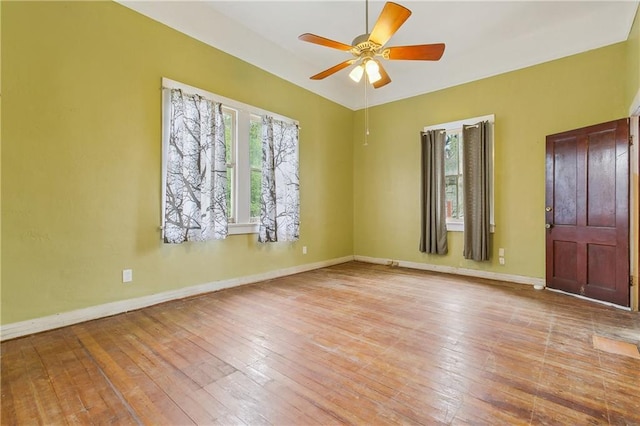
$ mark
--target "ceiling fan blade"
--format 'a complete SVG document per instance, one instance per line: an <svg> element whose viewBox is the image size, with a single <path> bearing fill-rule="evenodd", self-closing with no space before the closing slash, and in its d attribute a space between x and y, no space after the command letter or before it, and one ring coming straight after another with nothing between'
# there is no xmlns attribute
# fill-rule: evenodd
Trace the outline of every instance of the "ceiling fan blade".
<svg viewBox="0 0 640 426"><path fill-rule="evenodd" d="M436 44L430 44L407 46L400 46L390 47L384 51L388 51L388 59L393 60L439 60L443 55L445 48L445 43L438 43ZM386 58L387 54L383 53L384 57Z"/></svg>
<svg viewBox="0 0 640 426"><path fill-rule="evenodd" d="M344 51L348 51L352 49L352 46L336 41L316 35L310 33L306 33L299 36L298 39L304 41L311 43Z"/></svg>
<svg viewBox="0 0 640 426"><path fill-rule="evenodd" d="M311 77L310 78L310 79L315 80L320 80L325 78L347 67L352 64L354 61L352 58L352 60L348 60L334 66L315 75Z"/></svg>
<svg viewBox="0 0 640 426"><path fill-rule="evenodd" d="M389 76L379 61L375 61L378 62L379 68L379 72L382 78L374 83L373 82L373 87L376 89L380 88L386 85L391 82L391 80Z"/></svg>
<svg viewBox="0 0 640 426"><path fill-rule="evenodd" d="M387 43L388 41L409 17L412 14L410 10L398 4L391 2L387 2L384 7L369 37L369 40L381 46Z"/></svg>

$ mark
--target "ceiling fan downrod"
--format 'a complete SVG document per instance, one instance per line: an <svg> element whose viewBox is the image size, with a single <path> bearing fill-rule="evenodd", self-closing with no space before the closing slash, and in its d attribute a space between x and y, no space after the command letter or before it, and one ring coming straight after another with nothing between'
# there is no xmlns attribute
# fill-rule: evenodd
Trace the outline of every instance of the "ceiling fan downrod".
<svg viewBox="0 0 640 426"><path fill-rule="evenodd" d="M365 0L365 34L369 35L367 34L369 33L368 26L369 28L368 21L368 0Z"/></svg>

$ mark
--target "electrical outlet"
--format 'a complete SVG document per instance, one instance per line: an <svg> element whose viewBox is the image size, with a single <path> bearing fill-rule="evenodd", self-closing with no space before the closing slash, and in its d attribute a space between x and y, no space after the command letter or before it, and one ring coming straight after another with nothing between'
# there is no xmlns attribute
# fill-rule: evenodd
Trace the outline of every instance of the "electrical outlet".
<svg viewBox="0 0 640 426"><path fill-rule="evenodd" d="M132 281L133 280L132 269L126 269L122 271L122 282L124 283L128 283Z"/></svg>
<svg viewBox="0 0 640 426"><path fill-rule="evenodd" d="M303 246L302 249L302 253L306 255L307 253L307 246Z"/></svg>
<svg viewBox="0 0 640 426"><path fill-rule="evenodd" d="M499 264L501 265L505 265L505 258L503 257L499 257Z"/></svg>

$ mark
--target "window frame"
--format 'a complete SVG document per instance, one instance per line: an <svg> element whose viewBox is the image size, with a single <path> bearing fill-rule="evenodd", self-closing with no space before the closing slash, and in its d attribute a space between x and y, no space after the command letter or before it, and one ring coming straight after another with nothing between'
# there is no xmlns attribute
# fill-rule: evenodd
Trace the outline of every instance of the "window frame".
<svg viewBox="0 0 640 426"><path fill-rule="evenodd" d="M231 194L231 202L230 209L233 215L229 217L228 230L228 235L258 233L259 223L250 216L251 190L251 167L249 155L250 151L250 127L252 118L260 117L267 115L279 120L299 125L299 121L222 96L168 78L162 77L162 109L163 113L162 122L162 186L161 225L164 229L164 212L166 201L166 154L169 144L170 109L168 93L172 89L180 89L187 93L196 94L205 98L222 104L223 111L235 111L235 127L232 133L235 137L234 146L234 176L232 176L233 188L235 192Z"/></svg>
<svg viewBox="0 0 640 426"><path fill-rule="evenodd" d="M232 147L229 162L227 162L227 174L231 168L232 172L231 178L230 199L228 217L228 225L235 224L236 217L235 213L237 209L236 205L237 201L237 195L235 190L233 189L237 187L237 148L235 143L231 143ZM238 111L232 108L222 106L223 115L227 114L231 115L231 133L232 141L237 140L238 128ZM228 151L226 155L229 155Z"/></svg>
<svg viewBox="0 0 640 426"><path fill-rule="evenodd" d="M259 223L260 217L260 211L257 216L251 216L251 192L252 174L255 172L259 172L262 176L262 169L254 168L251 162L251 127L253 122L258 122L262 127L262 117L258 115L254 114L250 114L249 121L249 127L248 140L246 145L248 150L248 156L247 154L248 164L248 171L249 175L248 179L249 185L249 223ZM260 159L260 164L262 167L262 153Z"/></svg>
<svg viewBox="0 0 640 426"><path fill-rule="evenodd" d="M490 183L490 231L492 234L495 230L494 206L495 182L494 176L495 170L494 164L495 148L494 137L495 131L495 114L488 115L470 118L444 123L426 126L424 127L423 131L438 130L445 130L446 133L460 132L460 155L462 155L462 147L465 142L462 133L463 125L473 125L482 121L489 121L489 146L490 154L489 158L490 166L490 171L489 175ZM464 220L447 218L446 225L448 232L464 232ZM464 180L464 173L462 175Z"/></svg>

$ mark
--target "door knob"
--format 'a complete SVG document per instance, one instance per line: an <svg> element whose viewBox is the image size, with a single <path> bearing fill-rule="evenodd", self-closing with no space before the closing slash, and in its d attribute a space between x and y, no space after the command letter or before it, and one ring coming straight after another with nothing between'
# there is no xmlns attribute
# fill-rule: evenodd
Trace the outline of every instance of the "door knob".
<svg viewBox="0 0 640 426"><path fill-rule="evenodd" d="M545 228L549 229L552 228L553 225L550 223L546 223L545 226Z"/></svg>
<svg viewBox="0 0 640 426"><path fill-rule="evenodd" d="M552 207L548 206L545 208L546 213L547 212L548 212L552 211Z"/></svg>

